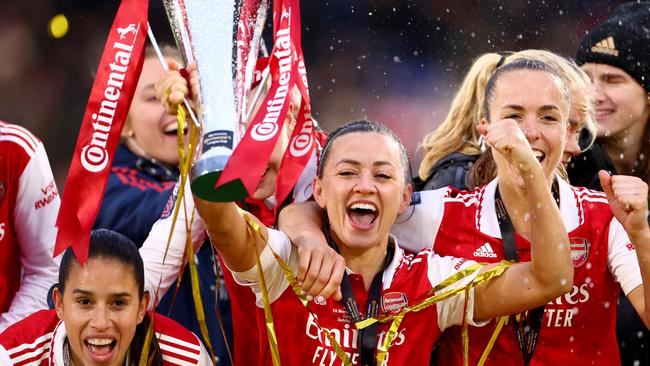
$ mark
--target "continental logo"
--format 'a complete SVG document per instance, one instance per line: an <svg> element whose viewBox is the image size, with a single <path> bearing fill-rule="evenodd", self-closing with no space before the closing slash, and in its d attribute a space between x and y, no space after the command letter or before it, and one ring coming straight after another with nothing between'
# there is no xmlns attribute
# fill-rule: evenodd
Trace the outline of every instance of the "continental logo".
<svg viewBox="0 0 650 366"><path fill-rule="evenodd" d="M615 48L614 37L610 36L602 40L593 46L591 48L591 52L598 53L602 53L614 56L619 56L619 51Z"/></svg>
<svg viewBox="0 0 650 366"><path fill-rule="evenodd" d="M130 42L124 43L119 41L115 41L112 48L114 61L109 64L110 71L103 94L103 98L99 105L99 110L92 114L90 123L93 129L92 136L90 143L82 147L81 152L80 160L82 167L89 172L96 173L105 169L108 164L109 159L109 155L106 149L111 131L114 116L117 109L123 86L131 61L132 52L138 30L138 28L134 23L127 26L118 28L117 31L121 40L125 38L128 34L134 34Z"/></svg>
<svg viewBox="0 0 650 366"><path fill-rule="evenodd" d="M274 137L278 131L278 121L286 100L289 89L289 82L291 78L292 68L292 51L290 31L291 32L290 26L281 29L276 33L275 48L274 56L278 59L279 74L277 87L272 98L268 100L265 106L265 112L263 120L255 124L251 127L250 134L253 139L257 141L266 141Z"/></svg>

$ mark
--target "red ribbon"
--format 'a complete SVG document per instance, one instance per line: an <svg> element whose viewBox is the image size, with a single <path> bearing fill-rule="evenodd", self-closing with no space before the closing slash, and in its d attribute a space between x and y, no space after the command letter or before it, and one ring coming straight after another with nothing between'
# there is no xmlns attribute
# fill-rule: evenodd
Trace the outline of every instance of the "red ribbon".
<svg viewBox="0 0 650 366"><path fill-rule="evenodd" d="M58 232L54 252L54 257L71 246L77 259L82 265L87 261L89 235L98 212L122 128L131 103L143 64L143 51L147 30L148 0L123 0L119 8L109 34L82 122L66 184L57 221Z"/></svg>
<svg viewBox="0 0 650 366"><path fill-rule="evenodd" d="M315 139L315 124L311 117L311 110L302 50L300 45L301 37L300 9L298 0L276 0L274 4L274 46L270 56L269 66L272 80L270 89L259 110L251 122L245 135L233 153L220 177L217 186L227 183L236 179L240 179L250 194L254 193L265 169L282 130L291 102L294 86L298 87L302 96L300 111L289 144L282 161L276 184L276 197L278 202L282 202L291 191L302 171L307 164L313 150Z"/></svg>

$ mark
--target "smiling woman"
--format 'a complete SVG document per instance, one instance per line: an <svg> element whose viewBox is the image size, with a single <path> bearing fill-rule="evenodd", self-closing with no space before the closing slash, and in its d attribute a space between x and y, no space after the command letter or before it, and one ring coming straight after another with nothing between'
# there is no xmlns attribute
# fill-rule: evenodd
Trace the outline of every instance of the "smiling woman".
<svg viewBox="0 0 650 366"><path fill-rule="evenodd" d="M139 246L143 243L152 224L160 215L178 176L177 119L175 115L166 112L164 107L155 98L154 83L165 73L153 50L150 46L147 50L141 74L122 133L121 142L116 151L103 200L94 228L105 228L117 231L127 236ZM162 49L167 60L175 60L177 53L172 47L167 46Z"/></svg>
<svg viewBox="0 0 650 366"><path fill-rule="evenodd" d="M164 71L154 52L149 48L145 59L140 77L122 133L122 138L128 149L139 156L159 162L169 167L176 167L178 163L177 138L178 123L175 115L166 112L165 108L156 98L154 87L155 82L163 76ZM169 47L163 47L164 53L167 61L177 60L176 51Z"/></svg>
<svg viewBox="0 0 650 366"><path fill-rule="evenodd" d="M149 351L148 365L176 365L180 358L190 365L213 365L206 350L195 335L170 319L156 313L152 321L146 310L150 295L144 291L144 274L143 263L134 244L126 236L104 229L92 231L90 239L88 261L82 268L70 248L66 251L61 261L58 288L54 289L55 310L42 310L13 325L0 335L0 364L5 365L41 364L45 365L84 366L103 365L108 366L137 365L146 346ZM147 332L152 323L156 336L145 346Z"/></svg>
<svg viewBox="0 0 650 366"><path fill-rule="evenodd" d="M431 349L443 330L466 320L473 324L501 315L514 313L541 305L570 289L572 274L567 236L547 185L543 170L514 121L497 121L486 133L486 137L513 167L517 167L531 204L530 215L540 221L539 229L532 233L535 252L534 264L517 264L510 267L500 276L478 286L429 306L421 305L424 299L443 290L458 289L479 275L478 265L465 259L438 256L428 247L415 254L405 253L389 232L397 216L408 208L412 190L408 180L408 162L404 148L397 137L383 125L369 121L356 121L341 127L330 134L323 151L318 177L314 180L313 191L316 202L324 210L327 224L323 232L329 239L327 243L341 254L347 268L342 287L344 300L306 297L310 304L306 308L295 295L275 257L279 255L295 272L301 261L297 249L283 232L261 226L258 237L251 236L247 228L251 224L232 203L205 202L195 197L196 206L205 223L212 242L237 281L251 287L257 296L258 312L262 312L262 292L254 250L262 251L259 258L266 281L282 365L360 364L423 365L428 363ZM389 333L389 323L383 323L360 330L357 323L367 317L395 315L409 306L423 306L420 312L407 313L395 332ZM389 351L378 351L376 346L394 335ZM265 352L260 364L271 365L271 352ZM262 333L267 323L258 322ZM495 266L486 266L481 271L490 271ZM468 272L465 278L457 271ZM332 273L331 278L342 274ZM444 281L446 285L435 288Z"/></svg>

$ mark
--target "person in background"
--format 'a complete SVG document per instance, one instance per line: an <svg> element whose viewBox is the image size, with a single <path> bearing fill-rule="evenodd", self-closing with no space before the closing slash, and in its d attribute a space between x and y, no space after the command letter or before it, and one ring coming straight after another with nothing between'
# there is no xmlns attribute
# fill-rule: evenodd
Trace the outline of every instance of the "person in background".
<svg viewBox="0 0 650 366"><path fill-rule="evenodd" d="M650 116L650 1L625 3L617 7L607 20L597 25L584 36L577 50L576 61L589 76L595 90L595 117L598 129L597 140L593 147L573 160L568 170L571 183L602 191L597 175L598 170L606 170L613 174L624 174L638 177L647 183L650 183L650 129L648 123ZM617 323L617 332L621 360L624 365L650 366L650 331L638 315L639 309L631 304L624 295L619 300Z"/></svg>
<svg viewBox="0 0 650 366"><path fill-rule="evenodd" d="M56 233L55 223L60 205L60 199L43 143L28 130L19 126L0 121L0 320L0 330L40 309L47 308L46 298L49 288L55 283L58 266L57 261L52 257Z"/></svg>
<svg viewBox="0 0 650 366"><path fill-rule="evenodd" d="M152 47L147 47L142 71L122 133L122 140L116 151L103 200L94 227L111 229L125 235L140 248L147 237L153 224L159 217L171 213L168 204L176 181L179 175L179 164L177 135L178 127L177 117L167 112L162 104L156 99L154 84L165 73ZM195 256L199 281L199 287L211 345L220 365L229 365L225 339L231 339L232 329L229 304L225 288L221 288L217 300L217 278L215 264L210 246L204 246ZM152 301L158 312L167 315L195 333L207 344L201 332L192 292L190 271L185 269L177 295L174 288L159 301ZM178 61L178 54L174 48L165 45L162 49L167 61ZM215 310L223 315L223 322L226 335L222 334ZM180 268L171 275L175 280ZM166 238L160 241L163 247L167 242Z"/></svg>
<svg viewBox="0 0 650 366"><path fill-rule="evenodd" d="M135 245L124 235L105 229L91 231L89 246L88 261L82 268L69 247L63 255L60 266L58 286L53 291L55 309L39 311L16 323L0 334L0 365L38 365L131 366L138 365L144 350L148 328L152 322L155 335L147 346L149 354L148 365L160 366L184 364L206 366L213 364L203 345L195 335L170 319L158 314L150 315L146 310L150 295L144 291L144 274L143 263Z"/></svg>
<svg viewBox="0 0 650 366"><path fill-rule="evenodd" d="M450 107L450 111L442 124L435 130L425 137L422 144L425 154L418 171L419 176L415 178L416 189L421 190L435 189L450 186L463 190L468 189L467 173L478 158L482 151L481 140L476 127L485 114L481 108L486 82L498 67L523 58L540 60L561 71L571 91L572 102L569 118L569 129L562 162L565 168L572 156L576 156L582 151L578 143L579 132L585 129L590 137L595 135L595 126L590 114L591 107L592 91L588 76L572 61L546 50L529 49L513 53L486 53L477 58L468 72ZM589 146L592 140L586 139L583 143L584 147Z"/></svg>

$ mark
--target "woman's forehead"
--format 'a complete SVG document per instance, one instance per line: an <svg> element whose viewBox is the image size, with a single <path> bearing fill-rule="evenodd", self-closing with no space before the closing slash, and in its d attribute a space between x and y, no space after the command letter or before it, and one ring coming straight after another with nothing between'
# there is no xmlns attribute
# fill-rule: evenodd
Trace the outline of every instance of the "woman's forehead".
<svg viewBox="0 0 650 366"><path fill-rule="evenodd" d="M378 154L391 153L395 150L399 151L397 143L390 137L377 132L370 132L360 131L345 134L335 139L331 147L332 153L336 152L338 154L354 154L363 151L370 151L375 152Z"/></svg>
<svg viewBox="0 0 650 366"><path fill-rule="evenodd" d="M563 104L563 96L558 83L560 79L547 72L535 70L512 70L500 76L495 86L494 96L494 100L500 102L493 105L499 108L510 105L559 105Z"/></svg>
<svg viewBox="0 0 650 366"><path fill-rule="evenodd" d="M341 136L335 139L330 147L330 159L332 163L336 164L341 161L353 161L373 163L379 161L389 162L396 167L401 167L400 146L392 137L376 132L353 132Z"/></svg>

